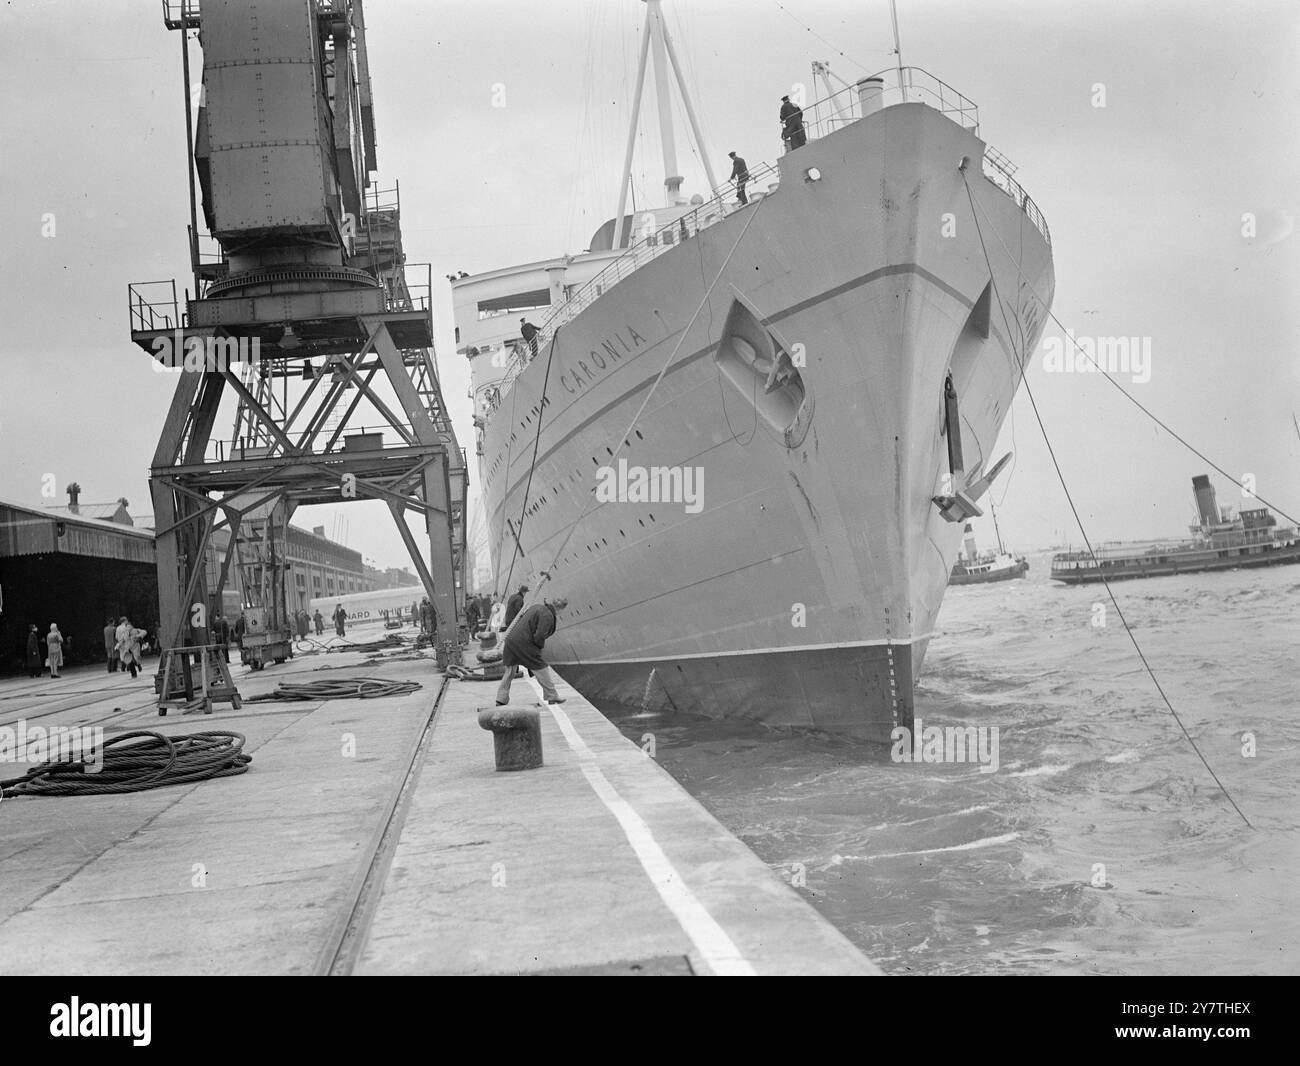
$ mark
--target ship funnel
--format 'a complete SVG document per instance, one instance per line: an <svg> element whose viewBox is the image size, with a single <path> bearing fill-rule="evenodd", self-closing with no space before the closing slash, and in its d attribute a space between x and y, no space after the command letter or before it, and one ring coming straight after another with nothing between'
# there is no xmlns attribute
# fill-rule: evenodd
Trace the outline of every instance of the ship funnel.
<svg viewBox="0 0 1300 1066"><path fill-rule="evenodd" d="M977 550L976 543L971 524L968 522L965 526L964 535L964 545L968 562L974 562L977 556Z"/></svg>
<svg viewBox="0 0 1300 1066"><path fill-rule="evenodd" d="M1202 526L1213 526L1219 523L1219 512L1217 504L1215 491L1207 475L1199 475L1192 479L1193 489Z"/></svg>
<svg viewBox="0 0 1300 1066"><path fill-rule="evenodd" d="M856 84L863 118L880 110L882 106L882 99L884 83L881 77L869 77L859 80Z"/></svg>

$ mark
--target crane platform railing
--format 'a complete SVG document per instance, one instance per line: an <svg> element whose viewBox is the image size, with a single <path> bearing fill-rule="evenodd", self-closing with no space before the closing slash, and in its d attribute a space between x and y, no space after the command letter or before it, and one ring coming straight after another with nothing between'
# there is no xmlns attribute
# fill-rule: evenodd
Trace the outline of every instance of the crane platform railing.
<svg viewBox="0 0 1300 1066"><path fill-rule="evenodd" d="M164 22L169 30L198 28L200 24L200 0L161 0Z"/></svg>
<svg viewBox="0 0 1300 1066"><path fill-rule="evenodd" d="M128 283L128 300L131 332L140 332L182 328L185 324L180 312L175 279L161 281Z"/></svg>

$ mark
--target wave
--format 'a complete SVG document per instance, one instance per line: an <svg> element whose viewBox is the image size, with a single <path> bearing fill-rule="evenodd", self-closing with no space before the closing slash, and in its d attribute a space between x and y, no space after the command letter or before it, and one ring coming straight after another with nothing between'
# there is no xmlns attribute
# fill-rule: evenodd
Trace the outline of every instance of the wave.
<svg viewBox="0 0 1300 1066"><path fill-rule="evenodd" d="M1013 778L1045 776L1054 775L1068 771L1073 768L1073 764L1046 764L1028 769L1009 773L1004 776Z"/></svg>
<svg viewBox="0 0 1300 1066"><path fill-rule="evenodd" d="M864 856L832 856L832 860L837 865L844 861L860 861L865 862L889 858L966 851L1007 843L1020 838L1020 832L1013 832L950 846Z"/></svg>

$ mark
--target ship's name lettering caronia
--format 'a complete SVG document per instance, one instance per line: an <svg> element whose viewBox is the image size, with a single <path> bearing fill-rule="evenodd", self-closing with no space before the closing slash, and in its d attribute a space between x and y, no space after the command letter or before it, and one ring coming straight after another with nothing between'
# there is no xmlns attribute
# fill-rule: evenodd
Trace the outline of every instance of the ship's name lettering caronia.
<svg viewBox="0 0 1300 1066"><path fill-rule="evenodd" d="M591 349L586 359L576 360L576 366L560 375L560 383L570 394L577 395L581 388L591 383L613 363L645 344L645 338L629 325L621 331L616 331L610 339L601 339L600 349Z"/></svg>

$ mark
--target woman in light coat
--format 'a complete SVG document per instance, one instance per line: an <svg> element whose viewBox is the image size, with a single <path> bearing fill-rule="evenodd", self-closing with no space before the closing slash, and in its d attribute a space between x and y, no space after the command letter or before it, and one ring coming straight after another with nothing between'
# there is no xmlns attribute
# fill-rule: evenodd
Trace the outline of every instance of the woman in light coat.
<svg viewBox="0 0 1300 1066"><path fill-rule="evenodd" d="M46 639L47 645L47 660L51 673L51 678L60 678L59 670L63 663L62 647L63 637L56 624L52 623Z"/></svg>
<svg viewBox="0 0 1300 1066"><path fill-rule="evenodd" d="M145 631L134 628L127 617L123 616L116 631L118 653L123 667L129 671L132 678L136 678L137 672L142 666L141 638L145 635Z"/></svg>

